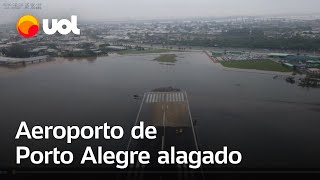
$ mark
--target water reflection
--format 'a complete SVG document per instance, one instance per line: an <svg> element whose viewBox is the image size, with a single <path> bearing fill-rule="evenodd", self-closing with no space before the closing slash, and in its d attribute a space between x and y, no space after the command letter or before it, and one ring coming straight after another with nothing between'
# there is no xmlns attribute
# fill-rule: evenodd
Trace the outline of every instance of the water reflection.
<svg viewBox="0 0 320 180"><path fill-rule="evenodd" d="M97 60L97 57L95 56L91 57L71 57L65 58L66 60L71 61L84 61L82 60L89 62L93 62Z"/></svg>

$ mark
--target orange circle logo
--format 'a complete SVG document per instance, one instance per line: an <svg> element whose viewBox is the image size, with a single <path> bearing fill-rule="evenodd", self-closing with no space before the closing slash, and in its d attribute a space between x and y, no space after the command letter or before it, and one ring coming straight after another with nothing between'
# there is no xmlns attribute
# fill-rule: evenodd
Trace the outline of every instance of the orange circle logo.
<svg viewBox="0 0 320 180"><path fill-rule="evenodd" d="M25 15L21 17L20 17L16 25L17 29L17 30L19 33L21 35L27 38L29 38L37 34L39 29L39 25L38 21L34 16L30 15Z"/></svg>

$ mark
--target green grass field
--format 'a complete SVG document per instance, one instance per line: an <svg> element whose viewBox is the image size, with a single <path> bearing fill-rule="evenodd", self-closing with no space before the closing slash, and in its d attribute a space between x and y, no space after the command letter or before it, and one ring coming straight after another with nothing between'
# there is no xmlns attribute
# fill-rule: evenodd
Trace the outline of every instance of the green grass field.
<svg viewBox="0 0 320 180"><path fill-rule="evenodd" d="M153 49L141 50L137 50L131 49L133 50L125 50L117 52L117 54L121 55L134 54L140 54L155 53L164 53L171 52L174 50L164 49Z"/></svg>
<svg viewBox="0 0 320 180"><path fill-rule="evenodd" d="M240 60L238 61L222 61L221 64L226 67L232 68L247 69L251 69L267 71L286 72L292 72L292 70L280 64L270 60Z"/></svg>
<svg viewBox="0 0 320 180"><path fill-rule="evenodd" d="M174 54L161 54L160 56L154 59L154 61L157 61L163 63L175 63L177 61L176 58L177 56Z"/></svg>

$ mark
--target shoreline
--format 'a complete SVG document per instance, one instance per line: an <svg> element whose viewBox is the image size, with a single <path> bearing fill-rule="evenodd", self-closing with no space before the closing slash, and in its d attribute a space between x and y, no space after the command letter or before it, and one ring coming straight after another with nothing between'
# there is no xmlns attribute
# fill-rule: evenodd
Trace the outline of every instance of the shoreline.
<svg viewBox="0 0 320 180"><path fill-rule="evenodd" d="M150 55L154 55L169 54L188 53L192 53L192 51L171 51L169 52L155 53L151 53L145 52L147 53L141 53L137 54L133 53L124 54L112 53L112 55L121 56L135 56Z"/></svg>

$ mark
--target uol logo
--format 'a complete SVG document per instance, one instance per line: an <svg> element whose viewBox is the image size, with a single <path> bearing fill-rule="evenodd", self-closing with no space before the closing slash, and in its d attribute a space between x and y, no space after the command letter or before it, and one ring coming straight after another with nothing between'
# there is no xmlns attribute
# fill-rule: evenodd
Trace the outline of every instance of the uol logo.
<svg viewBox="0 0 320 180"><path fill-rule="evenodd" d="M47 19L43 19L43 30L45 34L52 35L56 33L58 31L60 34L65 35L69 34L72 30L72 32L77 35L80 35L80 30L77 26L77 16L72 15L74 16L71 16L71 21L64 19L58 21L57 19L52 19L51 28L49 26L49 20ZM32 16L34 15L27 15L21 16L17 22L17 31L23 36L27 38L28 38L32 37L38 33L40 25L36 17Z"/></svg>

